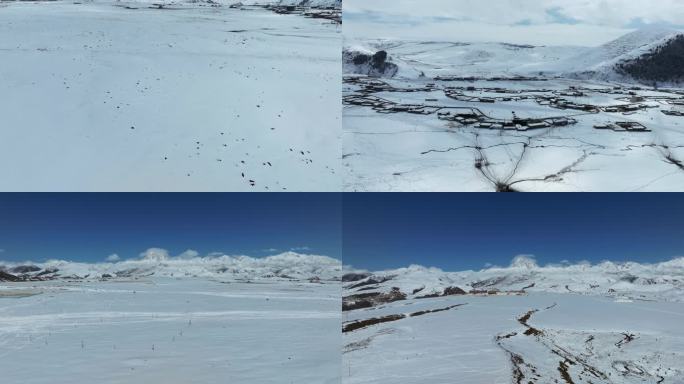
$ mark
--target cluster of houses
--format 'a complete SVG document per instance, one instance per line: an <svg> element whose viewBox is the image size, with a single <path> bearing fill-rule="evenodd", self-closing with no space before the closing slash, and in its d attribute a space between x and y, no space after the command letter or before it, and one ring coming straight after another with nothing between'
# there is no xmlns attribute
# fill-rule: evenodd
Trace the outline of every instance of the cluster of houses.
<svg viewBox="0 0 684 384"><path fill-rule="evenodd" d="M336 24L342 24L342 11L339 9L317 9L313 10L305 11L304 16L306 17L318 19L324 19L329 20Z"/></svg>
<svg viewBox="0 0 684 384"><path fill-rule="evenodd" d="M503 291L496 288L486 290L482 289L471 289L468 293L472 295L484 296L499 295L514 295L518 296L528 294L524 289L520 290L511 290Z"/></svg>
<svg viewBox="0 0 684 384"><path fill-rule="evenodd" d="M629 97L624 98L627 104L603 106L582 103L565 98L568 97L583 97L587 95L584 89L573 87L562 91L545 89L527 90L510 90L503 88L477 88L473 86L466 87L452 87L444 89L445 95L452 99L468 102L489 103L528 100L534 100L540 105L566 110L567 109L593 113L605 112L610 113L622 113L626 115L633 114L643 109L652 107L643 103L647 99L630 90ZM516 96L488 96L468 95L463 92L480 92L492 94L513 94ZM624 94L623 88L617 87L611 89L591 90L606 93ZM668 98L668 102L675 104L684 105L684 99L678 99L672 100ZM553 95L543 95L549 93Z"/></svg>
<svg viewBox="0 0 684 384"><path fill-rule="evenodd" d="M400 104L378 97L371 95L347 95L343 97L343 104L348 105L352 105L370 107L378 113L387 114L398 113L402 112L405 113L425 115L433 114L443 108L438 106L430 106L419 104Z"/></svg>
<svg viewBox="0 0 684 384"><path fill-rule="evenodd" d="M297 14L312 18L326 19L338 24L342 24L342 14L341 9L334 7L313 7L298 5L271 5L269 4L264 7L278 14Z"/></svg>
<svg viewBox="0 0 684 384"><path fill-rule="evenodd" d="M388 108L396 104L388 100L380 98L375 96L369 95L359 95L353 94L343 96L343 104L348 105L352 105L369 107L378 108Z"/></svg>
<svg viewBox="0 0 684 384"><path fill-rule="evenodd" d="M616 113L631 114L643 109L649 108L649 106L644 104L626 104L624 105L608 106L600 108L605 112L612 113Z"/></svg>
<svg viewBox="0 0 684 384"><path fill-rule="evenodd" d="M464 94L462 90L473 92L478 91L483 91L493 93L505 94L518 93L514 91L511 91L501 88L478 89L474 87L467 87L465 88L445 88L444 91L445 95L450 98L455 100L467 102L492 103L499 101L517 101L533 98L534 97L525 95L519 96L499 96L495 97L487 96L473 96Z"/></svg>
<svg viewBox="0 0 684 384"><path fill-rule="evenodd" d="M361 88L359 92L365 94L385 92L411 93L414 92L431 92L437 89L435 83L429 83L424 86L416 87L405 87L401 88L393 86L379 79L362 76L345 76L343 80L344 84L351 84L360 86Z"/></svg>
<svg viewBox="0 0 684 384"><path fill-rule="evenodd" d="M433 78L436 81L469 82L480 81L548 81L548 79L540 77L517 76L505 77L487 77L465 76L437 76Z"/></svg>
<svg viewBox="0 0 684 384"><path fill-rule="evenodd" d="M559 96L572 97L583 97L587 95L583 92L574 88L575 87L570 87L570 90L560 91L557 93Z"/></svg>
<svg viewBox="0 0 684 384"><path fill-rule="evenodd" d="M604 106L589 104L578 103L560 98L552 97L547 98L538 103L542 105L548 105L555 108L562 109L567 109L578 110L590 113L597 113L601 112L631 114L643 109L649 108L648 104L634 103L618 105Z"/></svg>
<svg viewBox="0 0 684 384"><path fill-rule="evenodd" d="M567 117L555 117L540 119L531 119L515 118L511 120L502 120L489 118L483 114L472 111L468 113L459 113L443 112L438 114L439 119L444 120L457 122L463 125L472 125L477 128L497 130L509 130L524 131L556 127L560 127L577 124L577 120Z"/></svg>
<svg viewBox="0 0 684 384"><path fill-rule="evenodd" d="M569 126L579 123L576 119L570 116L538 118L519 118L514 113L512 119L497 119L489 117L477 108L416 104L402 104L371 95L380 92L430 92L440 89L433 83L414 88L397 88L383 81L362 77L345 78L345 82L358 85L362 88L356 94L343 96L344 104L372 107L377 113L405 113L427 115L436 113L439 119L477 128L494 130L523 131ZM532 99L541 105L546 105L559 109L570 109L593 113L601 112L631 114L643 109L655 107L642 103L647 99L632 92L625 98L626 104L603 106L573 102L562 97L578 97L586 95L583 90L576 88L560 91L543 90L529 91L508 90L504 88L477 88L469 85L468 87L445 87L443 91L447 97L463 101L486 103L494 103L498 101ZM594 125L596 130L611 130L617 132L651 132L642 123L627 121ZM516 94L516 96L500 96L490 97L470 96L463 93L466 91L475 92L479 91L502 94ZM684 116L684 112L676 110L663 110L662 113L673 116ZM604 92L625 93L621 87L605 90ZM684 99L668 99L669 104L679 102L684 106ZM427 102L435 102L439 99L430 98ZM550 91L554 95L539 95Z"/></svg>
<svg viewBox="0 0 684 384"><path fill-rule="evenodd" d="M601 124L594 125L594 129L605 130L612 130L616 132L648 132L652 131L642 124L637 122L632 122L627 121L623 122L617 122L613 123Z"/></svg>
<svg viewBox="0 0 684 384"><path fill-rule="evenodd" d="M541 97L536 101L541 105L547 105L554 108L561 109L566 109L577 110L586 112L591 113L596 113L600 112L600 108L594 105L578 103L571 101L558 97Z"/></svg>
<svg viewBox="0 0 684 384"><path fill-rule="evenodd" d="M548 90L542 90L526 91L527 94L519 94L521 91L512 91L501 88L490 88L480 89L473 87L466 87L465 91L484 91L490 93L513 93L519 95L513 96L473 96L467 95L462 92L462 88L448 88L444 90L446 96L452 99L468 102L491 103L513 101L530 100L534 100L540 105L552 107L558 109L567 109L583 111L589 113L597 113L601 111L621 113L630 113L649 107L644 104L630 104L602 107L596 105L579 103L564 98L561 96L577 97L585 95L582 91L570 89L565 91L553 92L554 96L539 95L534 93L552 92Z"/></svg>

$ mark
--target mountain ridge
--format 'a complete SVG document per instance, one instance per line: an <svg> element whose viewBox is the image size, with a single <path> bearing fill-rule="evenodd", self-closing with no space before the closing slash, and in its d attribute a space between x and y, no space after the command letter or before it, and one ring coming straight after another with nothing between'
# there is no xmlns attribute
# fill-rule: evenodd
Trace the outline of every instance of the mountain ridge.
<svg viewBox="0 0 684 384"><path fill-rule="evenodd" d="M360 54L371 55L379 51L388 51L388 60L398 66L398 70L391 73L372 73L371 76L416 78L424 73L431 77L448 75L459 76L529 76L562 77L586 80L609 81L636 83L649 83L651 79L640 79L620 70L622 65L648 56L668 54L662 51L672 40L684 35L684 31L664 28L644 28L629 33L597 47L553 46L538 46L491 42L486 43L391 41L383 40L349 41L345 43L344 54L350 57ZM359 70L345 61L345 73L365 74L365 69ZM684 77L674 72L675 76L658 80L666 83L679 83ZM678 46L676 54L680 51Z"/></svg>
<svg viewBox="0 0 684 384"><path fill-rule="evenodd" d="M350 294L399 291L405 294L407 299L426 297L442 296L459 289L467 293L516 294L538 292L569 293L620 297L639 300L647 300L657 296L661 300L684 301L684 256L655 264L644 264L633 262L622 263L606 261L593 265L589 263L565 264L539 266L533 257L523 255L516 257L508 267L492 267L476 271L446 272L438 268L413 265L408 267L369 273L361 271L348 270L342 277L346 293ZM358 278L350 283L347 277L351 273Z"/></svg>
<svg viewBox="0 0 684 384"><path fill-rule="evenodd" d="M136 278L155 276L162 277L196 277L246 279L270 278L293 279L310 279L333 280L339 279L341 268L341 261L326 256L302 254L294 252L286 252L275 255L259 258L241 255L231 256L223 254L202 257L182 256L190 252L177 256L169 256L165 250L158 248L151 248L141 254L140 258L115 262L87 263L62 260L50 260L41 263L25 262L0 262L0 281L11 281L12 276L24 281L38 280L71 279Z"/></svg>

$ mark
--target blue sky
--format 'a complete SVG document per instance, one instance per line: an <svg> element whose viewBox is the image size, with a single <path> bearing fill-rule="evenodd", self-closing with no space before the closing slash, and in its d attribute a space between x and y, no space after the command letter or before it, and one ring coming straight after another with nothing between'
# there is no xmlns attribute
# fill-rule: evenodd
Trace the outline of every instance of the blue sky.
<svg viewBox="0 0 684 384"><path fill-rule="evenodd" d="M0 194L0 260L13 261L56 259L80 261L104 261L109 255L116 254L123 259L134 258L150 247L166 248L174 256L189 249L196 250L201 255L218 252L259 257L290 250L340 258L341 214L341 196L337 194L278 193L182 194L100 194L96 193L76 194Z"/></svg>
<svg viewBox="0 0 684 384"><path fill-rule="evenodd" d="M604 260L650 262L665 261L684 254L684 194L649 194L627 193L592 194L432 194L345 194L343 202L343 263L357 268L380 270L402 267L414 264L439 267L451 271L483 268L487 263L506 267L514 256L522 254L533 254L541 266L550 263L589 261L595 263Z"/></svg>
<svg viewBox="0 0 684 384"><path fill-rule="evenodd" d="M344 0L344 37L369 38L392 38L412 40L426 40L472 42L500 42L543 45L571 45L594 46L607 42L627 33L636 28L659 26L680 29L684 29L684 3L680 0L655 0L647 3L630 0L422 0Z"/></svg>

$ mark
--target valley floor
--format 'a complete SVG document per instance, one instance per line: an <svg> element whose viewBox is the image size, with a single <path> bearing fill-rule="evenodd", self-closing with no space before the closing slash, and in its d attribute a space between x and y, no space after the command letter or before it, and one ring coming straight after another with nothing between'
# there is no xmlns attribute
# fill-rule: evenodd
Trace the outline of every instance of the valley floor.
<svg viewBox="0 0 684 384"><path fill-rule="evenodd" d="M157 278L148 281L88 282L67 283L58 281L8 284L0 287L0 364L3 383L194 383L335 383L340 381L339 285L286 282L256 283L230 283L197 279L172 279Z"/></svg>
<svg viewBox="0 0 684 384"><path fill-rule="evenodd" d="M160 9L146 2L56 2L4 2L0 4L0 125L0 190L14 191L339 191L339 139L340 109L340 27L327 20L306 18L300 15L282 15L257 7L235 9L197 4L170 5Z"/></svg>
<svg viewBox="0 0 684 384"><path fill-rule="evenodd" d="M681 326L684 310L679 303L618 300L603 297L568 294L535 293L521 296L480 296L472 295L400 301L373 308L350 311L343 314L344 325L355 324L360 320L384 318L383 322L344 332L343 383L469 383L473 384L548 383L572 384L587 383L684 383L684 370L681 365L684 354L684 330ZM405 315L398 320L389 315Z"/></svg>
<svg viewBox="0 0 684 384"><path fill-rule="evenodd" d="M346 76L343 91L344 98L343 159L345 191L680 191L684 188L684 91L677 89L654 89L561 79L497 80L489 79L459 80L422 78L418 79L372 79L361 76ZM627 123L627 130L618 125Z"/></svg>

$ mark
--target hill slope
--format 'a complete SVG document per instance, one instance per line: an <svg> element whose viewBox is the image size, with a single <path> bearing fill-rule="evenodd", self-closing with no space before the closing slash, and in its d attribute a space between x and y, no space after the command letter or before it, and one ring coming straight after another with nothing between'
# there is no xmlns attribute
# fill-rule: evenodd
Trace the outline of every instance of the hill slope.
<svg viewBox="0 0 684 384"><path fill-rule="evenodd" d="M680 82L684 76L684 66L680 65L684 57L684 35L675 29L647 28L629 33L617 39L597 47L548 46L519 45L500 43L465 43L389 41L375 40L348 42L345 51L345 73L366 73L368 69L348 64L355 57L363 53L371 54L381 50L386 51L397 69L388 75L384 73L372 73L377 76L414 78L423 73L430 77L443 75L462 76L557 76L590 80L634 82Z"/></svg>

